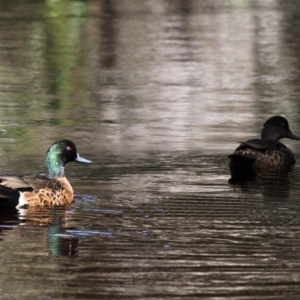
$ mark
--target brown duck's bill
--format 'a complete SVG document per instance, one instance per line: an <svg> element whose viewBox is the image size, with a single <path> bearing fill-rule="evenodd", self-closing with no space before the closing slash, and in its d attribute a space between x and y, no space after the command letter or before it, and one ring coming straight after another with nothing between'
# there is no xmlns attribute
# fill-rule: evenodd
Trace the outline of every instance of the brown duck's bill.
<svg viewBox="0 0 300 300"><path fill-rule="evenodd" d="M81 163L93 163L91 161L86 159L82 157L77 153L77 158L74 160Z"/></svg>
<svg viewBox="0 0 300 300"><path fill-rule="evenodd" d="M286 137L291 139L300 140L300 138L292 133L291 131L288 131L287 135L286 136Z"/></svg>

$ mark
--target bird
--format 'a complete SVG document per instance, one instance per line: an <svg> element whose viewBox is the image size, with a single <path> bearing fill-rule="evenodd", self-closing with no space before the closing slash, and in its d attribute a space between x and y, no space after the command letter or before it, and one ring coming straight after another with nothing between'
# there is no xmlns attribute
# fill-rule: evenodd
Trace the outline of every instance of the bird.
<svg viewBox="0 0 300 300"><path fill-rule="evenodd" d="M288 174L291 168L295 165L296 161L295 157L292 151L282 143L279 140L283 138L288 138L296 140L299 140L299 137L293 134L290 129L287 119L281 116L273 116L264 123L261 133L261 139L254 139L243 142L235 149L234 153L228 156L230 159L229 165L231 176L228 182L248 181L258 176L263 177L278 174Z"/></svg>
<svg viewBox="0 0 300 300"><path fill-rule="evenodd" d="M48 148L46 155L45 163L48 170L48 174L41 174L34 176L23 175L19 176L0 176L0 207L14 207L18 209L32 207L48 207L65 205L74 202L74 193L71 185L65 176L64 171L64 166L69 162L75 161L88 164L92 162L80 156L77 151L75 144L69 140L64 139L55 142Z"/></svg>

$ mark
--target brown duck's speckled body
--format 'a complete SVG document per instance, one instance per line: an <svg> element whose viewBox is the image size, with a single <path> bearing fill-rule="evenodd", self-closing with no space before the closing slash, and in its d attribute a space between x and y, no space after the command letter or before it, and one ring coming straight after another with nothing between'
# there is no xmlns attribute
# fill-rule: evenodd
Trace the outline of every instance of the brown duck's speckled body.
<svg viewBox="0 0 300 300"><path fill-rule="evenodd" d="M64 175L64 165L71 161L75 161L85 163L89 163L91 162L79 156L77 152L76 147L73 143L67 140L61 140L52 144L47 152L46 159L46 164L48 168L49 175L25 176L0 176L0 206L13 207L21 208L22 207L32 207L41 206L46 207L66 205L73 202L74 195L72 186Z"/></svg>
<svg viewBox="0 0 300 300"><path fill-rule="evenodd" d="M278 140L285 137L298 140L300 139L292 133L289 128L288 121L284 118L280 116L274 116L265 122L264 126L261 133L261 139L257 139L249 140L240 144L232 155L229 156L230 160L229 166L231 173L231 177L230 182L235 182L251 180L257 176L266 177L270 177L276 174L284 175L287 174L296 162L294 155L291 150Z"/></svg>
<svg viewBox="0 0 300 300"><path fill-rule="evenodd" d="M45 206L45 207L66 205L73 202L74 192L73 194L73 189L66 177L61 178L54 178L48 181L47 182L45 187L40 189L35 189L32 191L23 191L23 198L32 206Z"/></svg>

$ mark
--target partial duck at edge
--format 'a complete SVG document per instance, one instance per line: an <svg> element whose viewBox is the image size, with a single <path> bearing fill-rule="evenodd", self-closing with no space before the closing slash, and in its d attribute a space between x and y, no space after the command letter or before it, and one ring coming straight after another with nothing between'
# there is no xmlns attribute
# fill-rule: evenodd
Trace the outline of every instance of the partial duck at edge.
<svg viewBox="0 0 300 300"><path fill-rule="evenodd" d="M231 159L229 164L231 175L229 182L235 182L251 180L257 176L262 176L272 174L287 174L296 162L295 157L292 151L282 143L279 140L283 138L287 138L299 140L299 137L293 134L290 129L288 121L283 116L273 116L264 123L261 133L261 139L254 139L243 142L237 147L233 154L228 156Z"/></svg>

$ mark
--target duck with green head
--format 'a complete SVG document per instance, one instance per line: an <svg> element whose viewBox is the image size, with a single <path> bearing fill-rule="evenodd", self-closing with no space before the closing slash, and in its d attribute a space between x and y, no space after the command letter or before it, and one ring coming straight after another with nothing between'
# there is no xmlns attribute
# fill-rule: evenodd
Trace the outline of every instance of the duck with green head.
<svg viewBox="0 0 300 300"><path fill-rule="evenodd" d="M69 162L74 161L82 163L90 163L92 162L80 156L77 151L75 144L68 140L60 140L51 145L47 152L45 161L48 169L48 175L26 176L0 176L0 206L14 207L18 208L32 206L52 206L65 205L73 202L74 196L73 188L67 179L64 174L64 166Z"/></svg>
<svg viewBox="0 0 300 300"><path fill-rule="evenodd" d="M283 138L288 138L296 140L299 140L299 137L293 134L290 129L288 121L283 116L273 116L264 123L261 133L261 139L254 139L243 142L238 146L233 154L229 155L230 161L229 165L231 174L230 182L235 182L251 180L257 176L263 176L273 174L279 174L283 175L288 173L296 161L293 152L281 142L279 140Z"/></svg>

